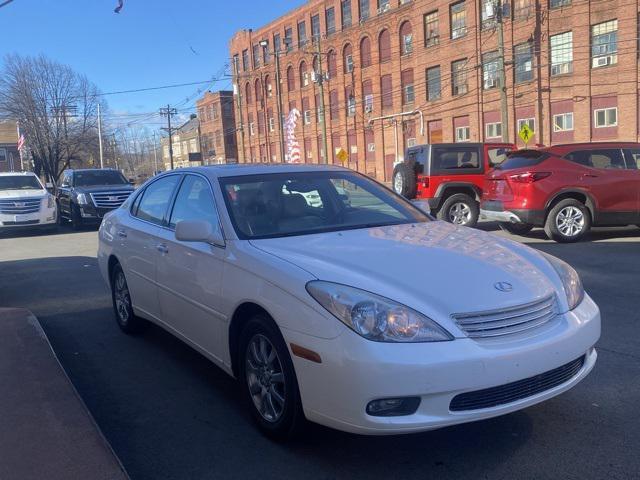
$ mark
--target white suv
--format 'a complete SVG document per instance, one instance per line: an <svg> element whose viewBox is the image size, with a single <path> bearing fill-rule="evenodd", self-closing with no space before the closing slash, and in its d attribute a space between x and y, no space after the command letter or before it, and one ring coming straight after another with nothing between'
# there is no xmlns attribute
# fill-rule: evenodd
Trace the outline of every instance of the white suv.
<svg viewBox="0 0 640 480"><path fill-rule="evenodd" d="M48 192L34 173L30 172L9 172L0 174L0 231L10 228L53 227L57 226L57 211L55 197Z"/></svg>

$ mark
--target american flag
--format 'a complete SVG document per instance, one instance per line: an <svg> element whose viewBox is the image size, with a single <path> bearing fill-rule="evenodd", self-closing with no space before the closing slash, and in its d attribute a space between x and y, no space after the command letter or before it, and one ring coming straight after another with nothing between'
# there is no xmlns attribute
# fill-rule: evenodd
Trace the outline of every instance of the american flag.
<svg viewBox="0 0 640 480"><path fill-rule="evenodd" d="M123 7L123 0L118 0L118 6L114 9L114 13L120 13L120 12Z"/></svg>
<svg viewBox="0 0 640 480"><path fill-rule="evenodd" d="M25 140L24 135L21 134L19 138L17 143L17 147L18 151L20 151L24 148L25 142Z"/></svg>

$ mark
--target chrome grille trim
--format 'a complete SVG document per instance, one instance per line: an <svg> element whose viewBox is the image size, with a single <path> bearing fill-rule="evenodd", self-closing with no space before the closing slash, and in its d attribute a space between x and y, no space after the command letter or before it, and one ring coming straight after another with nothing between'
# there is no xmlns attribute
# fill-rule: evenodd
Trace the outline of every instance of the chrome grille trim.
<svg viewBox="0 0 640 480"><path fill-rule="evenodd" d="M23 198L25 199L0 200L0 214L17 215L36 213L40 211L41 204L43 199L41 198Z"/></svg>
<svg viewBox="0 0 640 480"><path fill-rule="evenodd" d="M128 191L123 191L111 192L108 191L104 192L90 193L91 198L95 206L99 208L114 209L119 207L125 202L132 192Z"/></svg>
<svg viewBox="0 0 640 480"><path fill-rule="evenodd" d="M552 294L544 298L527 304L496 310L469 313L453 314L452 317L459 328L471 338L487 338L518 333L541 326L556 317L557 313L556 295Z"/></svg>

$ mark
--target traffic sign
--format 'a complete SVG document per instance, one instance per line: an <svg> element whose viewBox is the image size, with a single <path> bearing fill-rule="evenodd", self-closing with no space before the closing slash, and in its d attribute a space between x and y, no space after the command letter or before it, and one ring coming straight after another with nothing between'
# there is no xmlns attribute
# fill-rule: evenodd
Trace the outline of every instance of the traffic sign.
<svg viewBox="0 0 640 480"><path fill-rule="evenodd" d="M349 156L346 150L342 148L339 148L336 153L336 157L342 162L346 162L348 160Z"/></svg>
<svg viewBox="0 0 640 480"><path fill-rule="evenodd" d="M525 142L525 145L527 145L529 141L530 141L534 134L534 131L529 127L527 123L523 123L522 126L519 131L519 135L521 139Z"/></svg>

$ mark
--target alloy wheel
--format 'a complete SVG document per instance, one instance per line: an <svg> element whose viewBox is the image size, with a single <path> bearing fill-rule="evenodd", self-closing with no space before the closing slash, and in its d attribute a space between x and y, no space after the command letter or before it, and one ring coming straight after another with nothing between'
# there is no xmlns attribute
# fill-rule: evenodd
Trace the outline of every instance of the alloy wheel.
<svg viewBox="0 0 640 480"><path fill-rule="evenodd" d="M130 296L126 280L122 271L121 271L116 274L114 291L116 310L119 318L122 323L125 324L129 321L129 314L131 307L131 303Z"/></svg>
<svg viewBox="0 0 640 480"><path fill-rule="evenodd" d="M585 225L585 220L583 212L578 208L574 206L568 206L559 211L556 217L556 225L559 231L564 235L568 237L572 237L581 233Z"/></svg>
<svg viewBox="0 0 640 480"><path fill-rule="evenodd" d="M397 173L394 178L394 189L396 193L401 194L403 187L403 179L401 174Z"/></svg>
<svg viewBox="0 0 640 480"><path fill-rule="evenodd" d="M453 204L449 210L449 219L451 223L458 225L465 225L470 221L471 217L471 211L470 207L466 203L458 202Z"/></svg>
<svg viewBox="0 0 640 480"><path fill-rule="evenodd" d="M247 346L245 354L246 376L249 392L255 407L262 417L269 422L277 422L283 414L286 400L285 379L281 362L275 347L264 334L256 334L251 339Z"/></svg>

